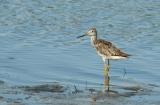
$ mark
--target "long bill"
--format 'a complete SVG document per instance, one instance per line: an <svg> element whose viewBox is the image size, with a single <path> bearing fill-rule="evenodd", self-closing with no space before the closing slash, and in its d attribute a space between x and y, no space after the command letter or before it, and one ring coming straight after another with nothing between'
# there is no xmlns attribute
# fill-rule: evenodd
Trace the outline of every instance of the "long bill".
<svg viewBox="0 0 160 105"><path fill-rule="evenodd" d="M79 38L86 36L85 34L83 35L76 37Z"/></svg>

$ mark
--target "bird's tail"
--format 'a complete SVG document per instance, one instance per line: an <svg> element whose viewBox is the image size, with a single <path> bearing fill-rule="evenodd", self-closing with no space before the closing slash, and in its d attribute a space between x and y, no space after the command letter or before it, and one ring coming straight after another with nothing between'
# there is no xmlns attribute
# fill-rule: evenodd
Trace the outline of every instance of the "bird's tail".
<svg viewBox="0 0 160 105"><path fill-rule="evenodd" d="M122 55L124 57L128 58L128 57L133 55L128 54L123 52Z"/></svg>

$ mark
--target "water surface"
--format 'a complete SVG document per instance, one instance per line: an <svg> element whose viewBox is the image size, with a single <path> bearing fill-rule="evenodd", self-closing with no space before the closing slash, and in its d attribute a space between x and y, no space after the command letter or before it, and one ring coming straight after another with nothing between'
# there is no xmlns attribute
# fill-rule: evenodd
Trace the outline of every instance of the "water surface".
<svg viewBox="0 0 160 105"><path fill-rule="evenodd" d="M37 1L31 0L23 1L25 0L1 0L0 7L0 79L11 85L33 85L38 84L58 82L71 85L77 85L83 88L86 86L86 82L89 87L95 87L102 88L101 84L103 84L103 63L100 57L96 55L95 50L91 47L89 38L77 39L75 38L87 31L89 27L96 27L98 31L99 37L111 41L117 46L132 55L128 60L122 61L111 61L111 68L110 73L112 85L121 86L133 86L143 84L154 86L160 86L159 79L160 81L160 73L159 69L160 61L160 29L160 1L156 0L140 0L142 1L134 0L101 0L85 1L81 0L77 1L69 0L57 0L59 1L51 0L41 0ZM159 91L159 87L155 88Z"/></svg>

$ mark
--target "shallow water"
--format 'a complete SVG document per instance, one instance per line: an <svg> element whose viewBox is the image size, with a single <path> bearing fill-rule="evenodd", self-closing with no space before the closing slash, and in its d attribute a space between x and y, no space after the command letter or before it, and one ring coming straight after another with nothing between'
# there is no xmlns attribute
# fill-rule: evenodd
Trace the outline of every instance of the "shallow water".
<svg viewBox="0 0 160 105"><path fill-rule="evenodd" d="M160 29L160 0L140 0L142 1L134 0L103 0L99 1L97 0L89 1L57 0L59 1L41 0L37 1L31 0L24 1L24 0L1 0L0 7L0 79L11 85L31 85L57 82L68 85L76 85L82 88L86 87L86 82L88 87L95 87L100 89L103 88L103 65L101 58L96 55L95 51L90 44L90 39L86 38L80 39L76 39L76 37L83 34L88 28L93 26L97 28L99 37L111 41L120 48L132 55L128 60L123 61L111 61L111 68L110 72L111 80L111 85L122 86L134 86L138 84L145 84L148 86L154 86L160 92L159 86L160 74L159 68L160 62Z"/></svg>

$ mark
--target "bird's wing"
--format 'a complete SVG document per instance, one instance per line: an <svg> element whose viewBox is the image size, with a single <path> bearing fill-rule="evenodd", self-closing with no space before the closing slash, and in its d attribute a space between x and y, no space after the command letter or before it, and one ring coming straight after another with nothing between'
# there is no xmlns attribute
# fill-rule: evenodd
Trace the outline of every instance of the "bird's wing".
<svg viewBox="0 0 160 105"><path fill-rule="evenodd" d="M111 42L100 39L96 41L98 42L95 43L95 47L97 50L98 51L102 54L109 56L117 56L128 57L128 54L127 54L123 52L119 49L114 46Z"/></svg>

